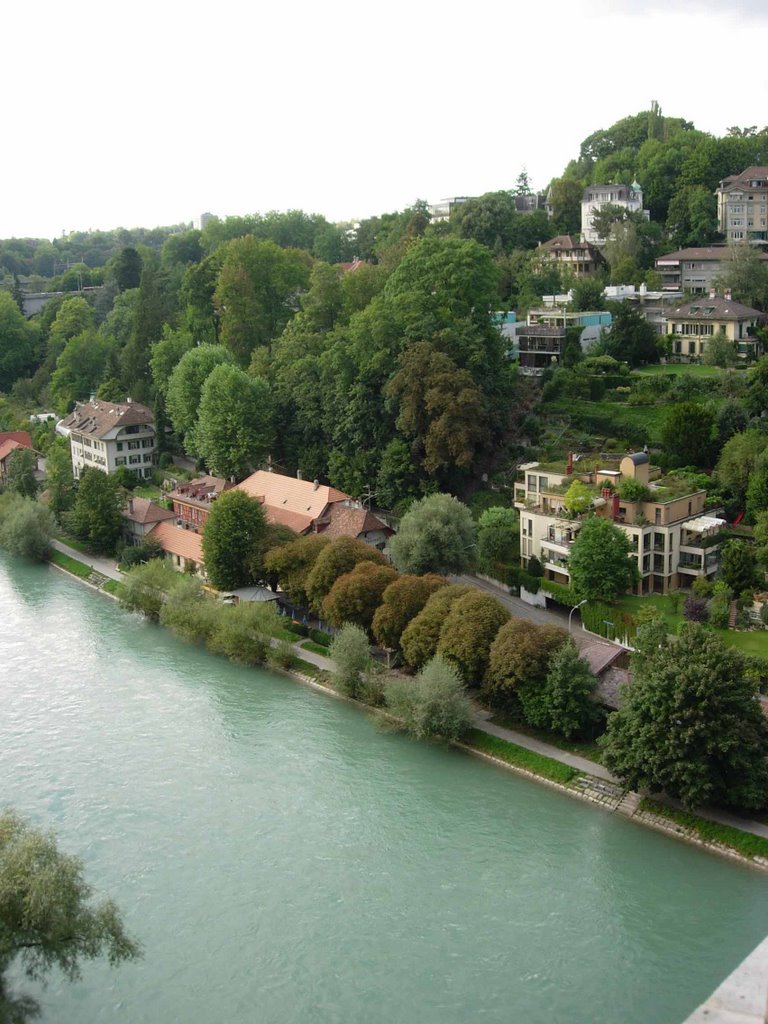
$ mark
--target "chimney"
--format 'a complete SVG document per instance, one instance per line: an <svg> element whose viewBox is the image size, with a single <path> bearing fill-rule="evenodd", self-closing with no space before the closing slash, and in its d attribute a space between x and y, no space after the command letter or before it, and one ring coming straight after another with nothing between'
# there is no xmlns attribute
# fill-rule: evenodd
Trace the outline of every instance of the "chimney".
<svg viewBox="0 0 768 1024"><path fill-rule="evenodd" d="M724 291L724 299L728 301L732 301L732 292L731 288L726 288Z"/></svg>
<svg viewBox="0 0 768 1024"><path fill-rule="evenodd" d="M313 488L315 491L320 488L319 487L319 481L316 477L313 482Z"/></svg>
<svg viewBox="0 0 768 1024"><path fill-rule="evenodd" d="M568 454L566 469L566 475L572 475L573 471L573 452L569 451Z"/></svg>
<svg viewBox="0 0 768 1024"><path fill-rule="evenodd" d="M129 395L126 400L127 402L127 404L132 404L133 400Z"/></svg>
<svg viewBox="0 0 768 1024"><path fill-rule="evenodd" d="M599 471L599 464L595 463L594 474L594 483L597 483Z"/></svg>
<svg viewBox="0 0 768 1024"><path fill-rule="evenodd" d="M299 469L297 469L296 476L297 480L301 481L303 479L302 476L302 471Z"/></svg>
<svg viewBox="0 0 768 1024"><path fill-rule="evenodd" d="M710 288L709 293L709 298L714 300L717 296L716 289L714 288Z"/></svg>
<svg viewBox="0 0 768 1024"><path fill-rule="evenodd" d="M618 520L619 514L619 508L620 498L618 493L613 494L612 507L612 517L614 521Z"/></svg>

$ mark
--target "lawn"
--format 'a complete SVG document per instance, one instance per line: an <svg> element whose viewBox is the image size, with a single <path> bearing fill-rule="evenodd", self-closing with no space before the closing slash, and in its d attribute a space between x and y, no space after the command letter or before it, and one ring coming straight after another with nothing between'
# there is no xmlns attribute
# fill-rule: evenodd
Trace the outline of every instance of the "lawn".
<svg viewBox="0 0 768 1024"><path fill-rule="evenodd" d="M328 647L325 647L310 640L304 640L300 645L302 648L319 655L328 657Z"/></svg>
<svg viewBox="0 0 768 1024"><path fill-rule="evenodd" d="M641 607L650 605L656 607L664 616L670 633L676 634L679 626L685 621L682 611L686 595L682 594L676 599L675 595L662 595L654 594L643 596L625 595L616 602L616 606L630 615L635 615ZM725 643L748 655L768 659L768 630L742 631L717 629L713 631L722 638Z"/></svg>
<svg viewBox="0 0 768 1024"><path fill-rule="evenodd" d="M575 739L569 740L558 734L533 728L526 723L515 718L499 713L495 713L490 721L495 724L549 744L554 747L586 758L597 763L601 762L602 749L595 740L591 741L585 740L581 741Z"/></svg>
<svg viewBox="0 0 768 1024"><path fill-rule="evenodd" d="M717 367L697 364L656 364L643 367L634 371L640 374L647 375L663 375L667 374L682 375L688 375L698 377L715 377L724 372L721 368Z"/></svg>
<svg viewBox="0 0 768 1024"><path fill-rule="evenodd" d="M660 444L662 430L670 408L671 404L655 405L631 406L619 401L561 400L548 404L547 409L555 414L569 417L573 426L593 434L601 434L606 437L622 439L627 430L634 435L647 437L649 444L656 445Z"/></svg>
<svg viewBox="0 0 768 1024"><path fill-rule="evenodd" d="M133 496L145 498L156 502L160 502L162 498L162 492L160 488L153 484L140 484L135 487L131 493Z"/></svg>
<svg viewBox="0 0 768 1024"><path fill-rule="evenodd" d="M566 784L579 774L574 768L476 729L471 729L465 739L469 746L498 758L510 764L561 784Z"/></svg>
<svg viewBox="0 0 768 1024"><path fill-rule="evenodd" d="M75 550L85 554L89 554L89 551L86 545L82 542L61 530L58 530L54 535L56 539L60 541Z"/></svg>

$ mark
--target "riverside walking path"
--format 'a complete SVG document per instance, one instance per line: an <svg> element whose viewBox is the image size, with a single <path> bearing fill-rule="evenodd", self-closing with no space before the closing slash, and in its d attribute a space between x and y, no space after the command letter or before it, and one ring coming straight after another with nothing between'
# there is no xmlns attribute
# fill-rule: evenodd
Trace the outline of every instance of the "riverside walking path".
<svg viewBox="0 0 768 1024"><path fill-rule="evenodd" d="M490 712L478 711L473 724L478 730L557 761L585 774L619 786L619 780L600 764L519 732L489 722ZM562 623L562 616L527 604L474 577L466 576L457 579L496 595L515 614L539 623ZM79 551L54 538L51 543L54 548L111 579L122 582L123 576L114 561ZM712 808L696 809L700 817L768 839L768 825ZM326 672L333 673L336 666L331 659L306 649L297 642L292 645L297 657ZM679 802L669 799L660 800L672 807L681 808ZM573 636L577 642L582 639L577 633ZM589 643L596 639L589 635Z"/></svg>

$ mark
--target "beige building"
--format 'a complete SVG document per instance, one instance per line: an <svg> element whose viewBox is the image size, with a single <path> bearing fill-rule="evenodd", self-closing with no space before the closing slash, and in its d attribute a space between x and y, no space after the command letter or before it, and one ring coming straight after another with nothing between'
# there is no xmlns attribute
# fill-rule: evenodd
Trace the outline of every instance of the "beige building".
<svg viewBox="0 0 768 1024"><path fill-rule="evenodd" d="M650 466L648 455L642 452L628 455L608 466L588 465L590 457L560 465L532 463L520 467L520 475L515 487L515 507L520 511L521 533L521 562L525 567L533 556L541 562L547 579L569 586L568 558L585 518L590 515L599 515L610 519L628 535L640 575L637 594L662 593L689 586L697 576L712 577L719 569L719 545L725 520L704 514L706 494L703 490L692 491L680 477L662 477L658 469ZM571 514L565 507L564 496L575 479L588 486L591 497L589 510L580 515ZM621 498L621 484L632 480L646 489L639 501Z"/></svg>
<svg viewBox="0 0 768 1024"><path fill-rule="evenodd" d="M733 301L729 290L725 290L724 297L718 297L712 289L707 297L683 303L668 311L667 318L667 330L672 337L672 355L686 358L700 358L713 337L722 331L735 348L736 355L743 360L756 357L762 353L761 341L755 335L755 329L766 321L766 316L757 310Z"/></svg>
<svg viewBox="0 0 768 1024"><path fill-rule="evenodd" d="M109 402L92 398L89 402L76 404L74 411L57 424L57 433L70 438L73 475L78 480L85 468L95 468L107 474L114 473L119 467L124 466L141 478L150 478L155 464L156 438L153 413L150 409L129 399L124 403Z"/></svg>
<svg viewBox="0 0 768 1024"><path fill-rule="evenodd" d="M718 211L718 227L728 242L757 241L768 241L768 166L751 166L739 174L724 178L716 191Z"/></svg>

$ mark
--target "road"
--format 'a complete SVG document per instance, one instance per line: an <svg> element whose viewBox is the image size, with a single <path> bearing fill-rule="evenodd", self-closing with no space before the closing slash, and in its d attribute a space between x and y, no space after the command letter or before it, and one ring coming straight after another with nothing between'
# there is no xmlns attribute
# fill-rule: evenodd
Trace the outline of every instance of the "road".
<svg viewBox="0 0 768 1024"><path fill-rule="evenodd" d="M51 542L52 547L85 565L89 566L106 577L118 581L122 581L124 575L117 569L115 561L79 551L54 538Z"/></svg>

